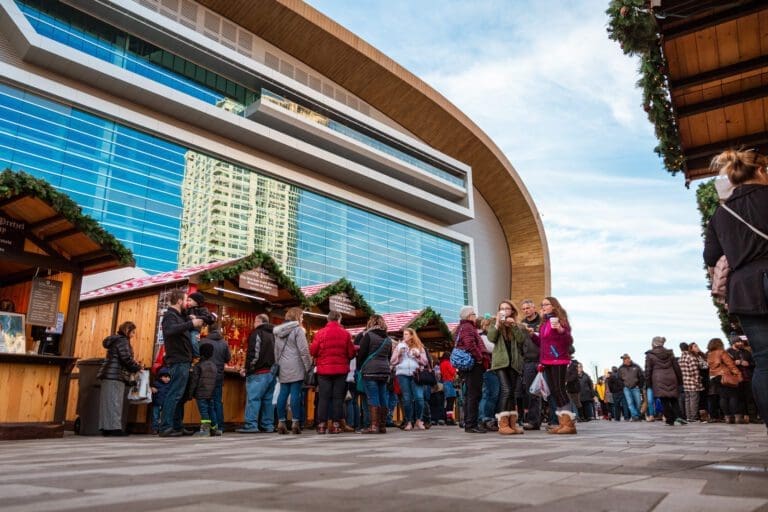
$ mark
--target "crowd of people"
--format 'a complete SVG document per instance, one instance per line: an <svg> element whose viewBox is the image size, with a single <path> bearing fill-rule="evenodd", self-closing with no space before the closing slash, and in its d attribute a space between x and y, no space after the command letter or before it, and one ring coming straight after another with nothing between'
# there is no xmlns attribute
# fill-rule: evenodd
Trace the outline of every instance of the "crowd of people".
<svg viewBox="0 0 768 512"><path fill-rule="evenodd" d="M302 324L304 312L298 307L287 310L284 323L273 327L266 315L260 315L250 336L243 374L246 388L245 421L239 433L271 432L300 434L309 423L304 410L307 387L317 389L314 424L318 435L357 431L367 434L385 434L398 407L402 410L402 430L424 430L441 423L460 424L468 434L496 431L504 435L518 435L548 423L551 434L576 434L576 422L599 418L634 421L664 419L667 425L723 421L729 423L765 422L768 417L768 234L768 158L754 151L725 151L712 162L721 203L707 226L704 259L713 277L712 293L722 301L741 332L730 337L728 350L720 338L710 339L705 352L695 343L681 343L679 356L665 346L665 337L654 337L642 367L624 353L622 361L594 383L576 359L568 314L555 297L544 297L539 313L531 299L521 302L521 319L513 302L502 300L496 313L479 319L473 306L462 307L451 354L430 354L413 329L404 329L401 339L393 339L382 316L371 315L365 330L353 339L341 324L341 314L330 312L327 323L309 342ZM198 435L220 435L224 425L221 399L224 367L231 355L214 318L207 312L201 292L187 295L181 289L170 293L170 305L162 320L166 367L155 375L154 428L164 437L194 434L182 426L185 399L196 399L202 420ZM128 373L144 368L133 357L130 341L137 327L128 321L103 342L108 356L99 374L102 384L100 427L105 435L123 435L121 411ZM199 332L206 324L208 335L201 340Z"/></svg>

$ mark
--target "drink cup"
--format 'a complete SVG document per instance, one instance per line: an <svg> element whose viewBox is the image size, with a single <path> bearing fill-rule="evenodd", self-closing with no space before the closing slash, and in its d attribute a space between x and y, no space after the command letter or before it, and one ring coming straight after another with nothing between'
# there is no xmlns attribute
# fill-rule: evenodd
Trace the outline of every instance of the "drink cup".
<svg viewBox="0 0 768 512"><path fill-rule="evenodd" d="M553 318L550 318L550 323L551 327L556 328L560 326L559 318L555 317L551 317Z"/></svg>

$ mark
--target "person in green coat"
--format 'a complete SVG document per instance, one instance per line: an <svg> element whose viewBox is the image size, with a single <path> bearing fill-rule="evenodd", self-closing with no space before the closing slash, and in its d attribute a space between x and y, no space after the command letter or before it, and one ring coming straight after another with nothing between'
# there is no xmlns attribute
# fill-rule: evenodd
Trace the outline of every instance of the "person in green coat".
<svg viewBox="0 0 768 512"><path fill-rule="evenodd" d="M528 333L516 323L518 312L512 302L505 300L500 303L495 320L489 328L487 336L489 341L495 346L492 353L491 369L497 372L500 384L500 411L496 416L499 427L499 434L505 435L518 434L523 434L524 430L518 426L518 413L515 409L514 393L523 368L522 348Z"/></svg>

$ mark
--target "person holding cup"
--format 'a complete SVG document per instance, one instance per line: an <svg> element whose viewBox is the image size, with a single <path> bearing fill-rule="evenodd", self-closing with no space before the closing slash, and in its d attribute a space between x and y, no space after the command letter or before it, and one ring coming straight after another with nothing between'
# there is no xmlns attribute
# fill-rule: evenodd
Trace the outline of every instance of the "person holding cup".
<svg viewBox="0 0 768 512"><path fill-rule="evenodd" d="M523 429L518 426L518 413L515 409L515 390L522 371L522 348L528 333L516 323L517 317L517 310L510 300L500 302L495 320L488 328L488 339L494 346L491 357L491 370L495 371L498 376L500 384L499 412L496 416L499 427L498 433L503 435L524 434Z"/></svg>
<svg viewBox="0 0 768 512"><path fill-rule="evenodd" d="M566 311L555 297L546 297L542 300L541 309L543 319L538 335L529 328L532 340L540 347L540 363L543 368L550 386L550 390L557 407L556 413L560 425L547 431L551 434L576 434L575 415L570 409L570 402L565 387L566 370L571 361L570 351L573 341L571 334L571 330Z"/></svg>

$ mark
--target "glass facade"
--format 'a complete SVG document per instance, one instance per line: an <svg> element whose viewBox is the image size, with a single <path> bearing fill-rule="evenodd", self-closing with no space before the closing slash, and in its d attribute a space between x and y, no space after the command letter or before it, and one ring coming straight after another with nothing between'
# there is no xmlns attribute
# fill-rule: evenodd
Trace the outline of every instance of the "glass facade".
<svg viewBox="0 0 768 512"><path fill-rule="evenodd" d="M468 299L468 265L466 245L397 222L393 220L301 188L122 125L0 83L0 167L21 170L45 179L75 200L90 215L134 251L138 266L151 273L176 269L182 260L187 264L243 255L257 248L274 254L300 286L334 281L345 275L379 312L419 309L429 304L451 321Z"/></svg>
<svg viewBox="0 0 768 512"><path fill-rule="evenodd" d="M107 24L58 1L46 0L15 0L17 4L35 30L40 34L58 42L167 86L213 105L229 104L228 110L242 116L246 107L261 97L291 110L309 117L314 121L438 177L462 187L466 186L465 178L433 165L370 136L265 89L255 90L247 88L181 57Z"/></svg>

